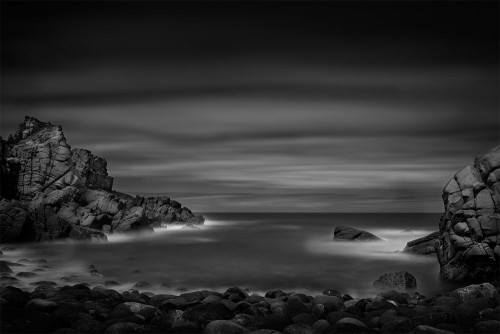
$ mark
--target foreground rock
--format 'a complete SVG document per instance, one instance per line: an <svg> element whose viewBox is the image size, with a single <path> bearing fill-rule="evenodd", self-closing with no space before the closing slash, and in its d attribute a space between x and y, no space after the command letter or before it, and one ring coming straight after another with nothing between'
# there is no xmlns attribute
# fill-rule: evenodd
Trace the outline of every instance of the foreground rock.
<svg viewBox="0 0 500 334"><path fill-rule="evenodd" d="M274 333L425 333L435 334L458 333L497 333L500 325L499 288L486 283L462 287L446 294L426 298L416 293L404 293L391 290L371 298L343 301L340 292L330 289L325 290L326 294L314 296L284 292L280 290L270 291L263 296L254 294L248 295L242 288L230 288L224 293L205 290L182 293L178 296L173 295L144 293L134 290L121 293L103 286L90 287L80 284L58 288L42 284L27 292L10 286L0 289L0 316L2 333L203 333L211 334L226 333L240 334L247 333L269 334Z"/></svg>
<svg viewBox="0 0 500 334"><path fill-rule="evenodd" d="M15 134L6 141L0 140L1 183L0 214L0 242L42 241L63 238L90 240L106 240L104 232L140 230L150 230L152 226L156 226L166 223L202 224L205 220L202 216L193 214L190 210L179 203L167 197L135 197L112 190L113 178L108 175L106 160L93 155L90 151L70 147L62 131L61 126L39 121L35 118L26 117Z"/></svg>
<svg viewBox="0 0 500 334"><path fill-rule="evenodd" d="M464 281L478 282L495 281L499 279L500 242L500 145L488 153L475 159L474 164L463 168L448 182L443 191L443 199L445 211L440 221L440 244L437 252L440 265L440 274L443 279L457 282Z"/></svg>
<svg viewBox="0 0 500 334"><path fill-rule="evenodd" d="M344 226L340 225L340 226L335 227L334 234L334 240L338 240L359 241L381 241L382 239L369 232L362 230Z"/></svg>
<svg viewBox="0 0 500 334"><path fill-rule="evenodd" d="M435 254L436 250L439 246L439 240L440 232L436 231L424 237L413 240L407 243L406 247L402 251L406 253L411 253L421 255L426 255Z"/></svg>
<svg viewBox="0 0 500 334"><path fill-rule="evenodd" d="M372 284L377 288L381 290L393 290L401 292L412 291L416 289L417 285L416 278L408 272L402 271L400 272L384 274Z"/></svg>

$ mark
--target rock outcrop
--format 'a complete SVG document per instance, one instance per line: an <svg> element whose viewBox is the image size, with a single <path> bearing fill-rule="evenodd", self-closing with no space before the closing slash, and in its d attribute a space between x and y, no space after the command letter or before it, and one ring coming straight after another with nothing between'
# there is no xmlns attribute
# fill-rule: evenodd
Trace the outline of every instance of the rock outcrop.
<svg viewBox="0 0 500 334"><path fill-rule="evenodd" d="M382 239L369 232L353 228L340 225L335 227L334 234L334 240L358 241L381 241Z"/></svg>
<svg viewBox="0 0 500 334"><path fill-rule="evenodd" d="M1 162L0 235L0 242L41 241L62 238L85 239L106 239L104 232L140 230L167 223L196 224L203 224L204 218L200 215L195 215L187 208L167 197L135 197L112 190L113 178L108 175L106 160L94 155L88 150L76 148L72 149L66 141L61 126L41 121L31 117L26 117L17 132L6 141L1 140L0 151Z"/></svg>
<svg viewBox="0 0 500 334"><path fill-rule="evenodd" d="M402 251L406 253L411 253L421 255L430 255L436 253L436 248L439 247L439 240L440 232L436 231L428 235L408 242L406 246Z"/></svg>
<svg viewBox="0 0 500 334"><path fill-rule="evenodd" d="M463 168L447 183L443 191L443 199L445 210L440 222L440 243L437 253L440 264L440 274L443 279L453 281L463 281L482 282L498 280L499 276L500 246L500 145L488 153L475 159L474 164Z"/></svg>

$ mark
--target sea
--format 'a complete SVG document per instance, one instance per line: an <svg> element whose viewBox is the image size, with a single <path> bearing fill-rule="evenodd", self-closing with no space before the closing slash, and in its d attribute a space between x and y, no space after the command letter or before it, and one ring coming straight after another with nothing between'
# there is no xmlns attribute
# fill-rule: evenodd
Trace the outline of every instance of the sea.
<svg viewBox="0 0 500 334"><path fill-rule="evenodd" d="M401 252L408 241L424 236L438 229L439 214L405 213L205 213L206 223L195 229L172 225L157 229L153 232L136 234L113 234L108 236L109 242L86 242L62 241L16 245L16 250L6 252L1 256L3 260L23 263L22 267L11 267L15 272L32 271L35 276L18 280L17 286L32 289L37 281L48 280L63 285L86 282L92 286L114 281L118 285L111 287L119 291L134 289L156 293L177 294L182 292L206 289L223 292L228 288L236 286L261 294L275 289L312 295L321 294L324 289L334 289L356 298L377 295L372 283L384 273L408 271L417 278L417 291L424 295L431 295L455 288L439 280L439 265L435 255L421 256ZM349 242L333 240L334 229L339 224L366 230L384 239L379 242Z"/></svg>

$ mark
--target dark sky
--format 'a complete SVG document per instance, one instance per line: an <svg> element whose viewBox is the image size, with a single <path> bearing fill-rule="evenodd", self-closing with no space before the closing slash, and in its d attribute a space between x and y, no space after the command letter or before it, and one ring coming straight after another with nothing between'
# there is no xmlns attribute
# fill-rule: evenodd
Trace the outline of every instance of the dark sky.
<svg viewBox="0 0 500 334"><path fill-rule="evenodd" d="M61 125L71 146L86 148L107 159L109 173L115 177L115 189L138 194L169 194L197 211L442 211L441 189L454 172L499 143L499 2L370 2L262 3L56 2L1 2L1 41L2 69L1 136L13 133L26 114Z"/></svg>

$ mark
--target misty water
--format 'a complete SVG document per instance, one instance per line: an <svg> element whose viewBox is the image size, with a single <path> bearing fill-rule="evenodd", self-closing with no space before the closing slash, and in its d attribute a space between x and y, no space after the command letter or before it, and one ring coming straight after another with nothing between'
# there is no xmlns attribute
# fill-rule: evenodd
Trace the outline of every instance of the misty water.
<svg viewBox="0 0 500 334"><path fill-rule="evenodd" d="M41 269L35 277L24 278L18 284L28 287L30 283L42 280L51 280L61 284L86 282L97 285L109 280L117 281L121 285L113 287L120 291L131 289L139 280L152 284L138 290L159 293L178 293L182 291L209 289L224 292L228 287L237 286L261 293L273 289L318 294L326 288L332 288L356 296L376 294L372 285L374 280L385 273L404 270L412 273L417 279L418 291L424 294L433 294L448 288L438 278L439 266L435 256L418 256L397 252L403 249L407 242L430 233L438 228L439 214L418 214L408 213L386 214L368 214L226 213L206 214L206 224L195 230L174 226L158 229L153 233L109 235L109 242L91 243L69 241L23 245L15 251L4 253L3 260L17 261L22 258L47 260L49 264L37 263L25 263L25 267L13 267L14 272ZM352 242L332 241L335 225L344 225L365 229L384 239L380 242ZM90 275L90 265L95 266L101 276Z"/></svg>

